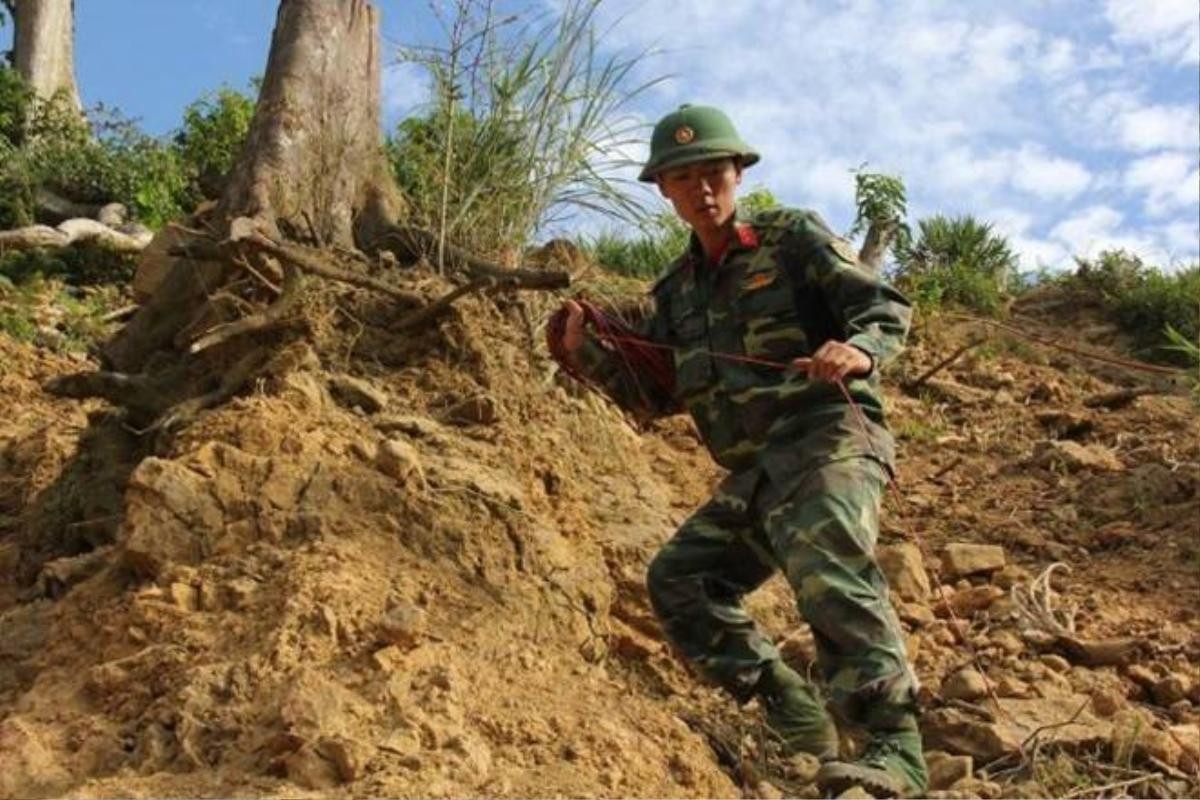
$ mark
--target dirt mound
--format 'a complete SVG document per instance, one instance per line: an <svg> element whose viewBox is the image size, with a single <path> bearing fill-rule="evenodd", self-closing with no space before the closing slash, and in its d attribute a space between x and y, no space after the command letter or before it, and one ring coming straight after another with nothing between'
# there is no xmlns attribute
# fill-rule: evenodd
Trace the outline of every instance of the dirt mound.
<svg viewBox="0 0 1200 800"><path fill-rule="evenodd" d="M812 797L814 764L778 761L756 718L695 681L664 644L642 586L648 556L719 479L686 420L672 419L640 432L597 397L580 393L556 374L528 320L544 318L545 307L468 298L434 330L390 349L346 336L342 348L294 346L283 369L155 449L103 407L50 399L37 387L76 366L0 339L0 386L15 410L0 421L0 758L0 796L76 795L778 796L782 791ZM884 542L897 600L928 696L924 725L939 790L958 796L1045 795L1088 781L1139 780L1130 791L1193 792L1199 755L1191 737L1200 704L1196 514L1200 444L1194 411L1183 398L1150 396L1113 410L1087 406L1087 398L1118 388L1125 375L995 336L911 393L892 391L893 422L902 446L900 501L889 501ZM812 663L812 643L780 581L773 581L751 604L797 666ZM976 327L930 319L890 381L899 387L963 343ZM1111 664L1086 663L1071 642L1122 646ZM1039 586L1029 586L1053 562L1067 563Z"/></svg>

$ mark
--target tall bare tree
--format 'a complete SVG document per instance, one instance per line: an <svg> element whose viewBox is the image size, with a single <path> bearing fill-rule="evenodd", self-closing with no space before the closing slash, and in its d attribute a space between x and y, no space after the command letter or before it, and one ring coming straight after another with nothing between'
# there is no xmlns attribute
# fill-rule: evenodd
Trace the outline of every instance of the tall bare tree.
<svg viewBox="0 0 1200 800"><path fill-rule="evenodd" d="M13 66L39 97L48 99L59 93L72 108L81 110L81 102L74 71L74 0L4 0L14 23Z"/></svg>

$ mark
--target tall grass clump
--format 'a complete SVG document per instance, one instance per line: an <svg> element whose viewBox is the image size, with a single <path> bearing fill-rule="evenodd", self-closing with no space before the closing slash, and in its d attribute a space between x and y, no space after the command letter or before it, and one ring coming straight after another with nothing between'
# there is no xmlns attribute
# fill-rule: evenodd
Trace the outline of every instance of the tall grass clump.
<svg viewBox="0 0 1200 800"><path fill-rule="evenodd" d="M1011 276L1015 275L1018 260L1005 237L995 232L991 224L982 222L969 215L951 218L939 214L919 221L915 241L899 252L892 280L918 304L932 307L952 305L991 315L1002 310Z"/></svg>
<svg viewBox="0 0 1200 800"><path fill-rule="evenodd" d="M593 211L623 220L635 219L646 211L617 171L630 163L625 153L639 140L640 123L626 109L629 102L654 82L638 82L633 73L645 54L607 55L602 50L596 15L600 0L565 0L551 17L498 17L490 0L457 0L452 7L444 46L404 49L401 57L424 68L431 81L432 99L423 113L401 122L387 144L398 182L408 199L412 223L434 231L439 245L428 256L440 265L446 241L493 257L520 250L536 230L582 211Z"/></svg>

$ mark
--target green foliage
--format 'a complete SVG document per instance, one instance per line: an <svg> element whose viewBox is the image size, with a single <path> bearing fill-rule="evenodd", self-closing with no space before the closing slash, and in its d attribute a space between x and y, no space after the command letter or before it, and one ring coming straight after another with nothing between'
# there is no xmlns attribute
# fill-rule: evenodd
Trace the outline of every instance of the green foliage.
<svg viewBox="0 0 1200 800"><path fill-rule="evenodd" d="M919 221L917 241L898 254L898 264L893 277L896 284L919 304L932 306L955 305L986 314L997 314L1002 308L1009 278L1015 271L1017 260L1005 237L993 232L991 225L967 216L952 218L937 215Z"/></svg>
<svg viewBox="0 0 1200 800"><path fill-rule="evenodd" d="M632 83L639 56L604 55L594 21L598 0L567 0L547 22L545 16L522 26L519 17L496 19L487 0L457 0L445 47L407 51L404 56L426 68L431 79L434 99L428 112L400 124L388 145L392 163L409 203L413 223L444 234L446 240L484 254L522 247L535 230L585 209L629 220L645 212L637 201L624 193L614 170L628 163L620 154L636 141L637 121L623 110L627 103L650 84Z"/></svg>
<svg viewBox="0 0 1200 800"><path fill-rule="evenodd" d="M36 189L44 188L76 202L98 204L116 201L125 204L134 218L154 228L186 213L205 197L213 197L221 176L229 169L245 137L254 100L226 87L193 103L186 109L182 128L171 141L151 137L140 130L134 122L103 106L89 110L85 120L61 98L42 100L33 96L14 70L0 69L0 229L32 224Z"/></svg>
<svg viewBox="0 0 1200 800"><path fill-rule="evenodd" d="M255 98L224 85L215 92L207 94L189 105L184 112L183 125L173 138L174 147L189 181L189 198L193 203L203 199L214 199L218 197L225 177L233 167L247 136L255 105Z"/></svg>
<svg viewBox="0 0 1200 800"><path fill-rule="evenodd" d="M78 243L68 247L52 249L30 249L17 251L0 256L0 278L6 279L12 284L20 285L31 281L45 279L57 279L75 286L96 286L110 284L127 284L132 280L136 265L136 255L123 254L92 243Z"/></svg>
<svg viewBox="0 0 1200 800"><path fill-rule="evenodd" d="M873 224L890 228L895 232L891 248L897 254L906 250L911 242L911 231L905 220L907 216L907 200L905 184L899 176L865 172L860 169L855 174L857 214L849 236L855 236L865 231Z"/></svg>
<svg viewBox="0 0 1200 800"><path fill-rule="evenodd" d="M105 321L105 316L122 302L120 291L110 286L75 289L55 280L46 280L35 276L18 285L0 277L0 333L17 340L44 346L59 352L83 353L112 333L113 324Z"/></svg>
<svg viewBox="0 0 1200 800"><path fill-rule="evenodd" d="M759 186L752 189L738 199L737 204L739 217L748 218L764 211L779 208L781 204L770 190L764 187Z"/></svg>
<svg viewBox="0 0 1200 800"><path fill-rule="evenodd" d="M1101 304L1123 330L1132 335L1136 346L1144 357L1186 366L1194 364L1194 343L1200 340L1200 264L1194 264L1171 273L1144 264L1138 256L1122 250L1103 251L1093 260L1077 259L1077 271L1063 280L1065 286L1080 288L1097 297Z"/></svg>
<svg viewBox="0 0 1200 800"><path fill-rule="evenodd" d="M633 278L652 279L659 275L668 264L684 252L688 243L690 231L673 212L663 212L647 219L640 227L639 233L632 237L627 237L617 230L610 230L580 242L581 246L591 261L607 271Z"/></svg>

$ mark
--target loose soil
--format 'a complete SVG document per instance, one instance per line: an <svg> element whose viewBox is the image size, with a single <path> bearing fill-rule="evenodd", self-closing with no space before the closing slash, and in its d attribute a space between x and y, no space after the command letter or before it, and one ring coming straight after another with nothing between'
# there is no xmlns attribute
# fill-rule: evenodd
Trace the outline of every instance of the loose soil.
<svg viewBox="0 0 1200 800"><path fill-rule="evenodd" d="M741 709L696 678L666 645L646 599L643 577L650 556L721 478L683 417L640 430L604 400L569 383L547 357L536 326L554 301L465 298L439 325L390 351L346 322L343 349L294 345L285 369L166 440L131 432L105 403L53 399L40 386L81 363L0 337L0 753L0 796L496 796L817 797L811 763L779 760L753 705ZM1116 410L1088 407L1085 399L1150 379L996 333L913 393L898 388L985 329L943 316L918 321L911 347L887 375L891 420L901 445L897 493L886 501L883 547L916 546L937 595L897 596L925 697L924 730L934 761L971 756L966 772L933 787L945 796L1042 796L1135 779L1124 791L1141 796L1196 793L1200 723L1200 425L1185 393L1141 397ZM1011 599L1055 561L1053 609L1072 609L1077 638L1134 640L1124 664L1076 664L1031 628ZM1035 334L1120 355L1121 337L1084 306L1044 292L1016 306L1013 323ZM812 664L812 640L778 577L751 599L750 607L801 670ZM941 574L940 556L948 543L999 544L1006 566L960 577ZM950 689L947 679L967 668L984 673L983 697Z"/></svg>

